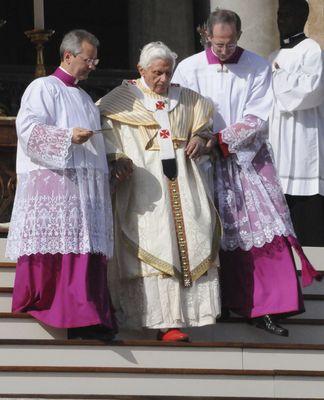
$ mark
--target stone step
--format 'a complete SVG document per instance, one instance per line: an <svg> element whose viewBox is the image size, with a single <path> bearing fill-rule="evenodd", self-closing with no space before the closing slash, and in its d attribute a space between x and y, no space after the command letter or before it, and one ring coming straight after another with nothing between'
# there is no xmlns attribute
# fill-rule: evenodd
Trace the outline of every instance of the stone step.
<svg viewBox="0 0 324 400"><path fill-rule="evenodd" d="M147 368L207 369L278 370L300 370L302 365L303 371L324 371L324 345L286 344L265 343L229 342L168 343L154 340L132 340L108 342L96 340L19 340L8 339L0 341L0 360L5 360L6 366L25 366L28 359L28 366L39 366L58 367L62 366L79 367Z"/></svg>
<svg viewBox="0 0 324 400"><path fill-rule="evenodd" d="M324 319L303 319L299 318L289 319L282 321L281 325L289 329L290 334L288 338L272 335L262 330L248 324L241 318L232 318L228 321L219 321L214 325L207 326L199 328L189 328L184 330L189 333L192 342L196 342L207 341L211 342L218 341L227 341L242 342L246 341L258 343L287 343L320 344L324 343ZM0 313L0 339L62 339L66 338L66 330L51 328L40 323L28 315L24 314ZM123 330L118 334L117 338L122 340L141 339L154 339L156 336L156 330L133 331Z"/></svg>
<svg viewBox="0 0 324 400"><path fill-rule="evenodd" d="M245 397L239 396L240 397L225 396L189 396L160 396L152 395L154 396L146 395L114 395L110 396L104 395L63 395L59 395L51 394L53 395L39 394L22 394L17 397L17 395L7 394L0 395L0 398L8 400L25 400L29 399L56 400L251 400L251 397ZM280 400L296 400L296 398L278 397L276 395L275 399ZM275 397L261 397L259 396L255 399L264 400L273 400ZM315 398L311 398L307 397L307 400L316 400L320 397Z"/></svg>
<svg viewBox="0 0 324 400"><path fill-rule="evenodd" d="M324 343L324 319L308 319L294 318L286 319L280 323L284 327L289 329L289 337L282 337L269 334L263 330L250 325L240 318L232 318L230 321L218 322L214 325L207 326L199 328L191 328L186 330L190 335L191 341L235 341L247 341L257 343L265 343L269 342L274 343L289 343L320 344Z"/></svg>
<svg viewBox="0 0 324 400"><path fill-rule="evenodd" d="M26 393L31 394L44 393L48 395L94 395L117 396L152 395L169 396L211 396L236 397L240 398L243 393L246 398L302 398L306 399L315 398L323 398L324 388L324 373L320 371L286 370L258 370L206 369L148 368L78 367L68 366L62 367L38 366L34 367L26 366L0 366L0 392L18 395Z"/></svg>
<svg viewBox="0 0 324 400"><path fill-rule="evenodd" d="M0 286L5 287L13 287L14 285L15 271L15 263L1 262L0 263Z"/></svg>
<svg viewBox="0 0 324 400"><path fill-rule="evenodd" d="M0 262L11 262L13 261L5 257L5 253L6 243L7 239L3 237L0 237Z"/></svg>
<svg viewBox="0 0 324 400"><path fill-rule="evenodd" d="M6 339L10 338L15 339L27 339L25 338L33 339L66 339L67 335L65 329L56 329L40 323L28 315L26 314L15 314L3 312L0 312L0 339Z"/></svg>
<svg viewBox="0 0 324 400"><path fill-rule="evenodd" d="M3 292L2 289L4 288L0 288L0 312L10 312L11 310L12 298L12 294L7 292Z"/></svg>
<svg viewBox="0 0 324 400"><path fill-rule="evenodd" d="M312 284L312 285L302 288L302 292L305 294L324 294L324 278L320 281L318 281L314 280ZM301 282L301 278L299 276L299 278Z"/></svg>
<svg viewBox="0 0 324 400"><path fill-rule="evenodd" d="M138 395L114 395L110 396L104 395L59 395L51 394L53 395L39 394L22 394L17 397L17 395L7 394L0 395L0 399L13 400L17 400L38 399L47 400L251 400L251 397L245 397L239 396L240 397L225 396L179 396L160 396L152 395L154 396ZM275 396L276 400L296 400L296 398L279 397ZM263 400L273 400L275 397L266 397L262 396L263 397L255 397L256 399ZM307 400L316 400L319 398L311 398L307 397Z"/></svg>
<svg viewBox="0 0 324 400"><path fill-rule="evenodd" d="M305 254L308 258L310 261L318 271L324 271L324 248L322 247L316 247L304 246L303 249ZM300 270L301 268L301 264L299 259L295 252L293 251L294 253L296 264L297 269Z"/></svg>

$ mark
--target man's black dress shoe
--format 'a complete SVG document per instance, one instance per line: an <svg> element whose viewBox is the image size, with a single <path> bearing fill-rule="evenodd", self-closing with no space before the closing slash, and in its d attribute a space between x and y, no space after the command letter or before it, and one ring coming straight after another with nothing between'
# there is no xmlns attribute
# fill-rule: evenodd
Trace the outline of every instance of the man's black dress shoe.
<svg viewBox="0 0 324 400"><path fill-rule="evenodd" d="M225 321L229 319L230 317L230 310L228 308L224 307L222 307L221 310L221 314L219 318L218 317L219 321Z"/></svg>
<svg viewBox="0 0 324 400"><path fill-rule="evenodd" d="M68 331L68 339L94 340L100 340L109 341L113 340L115 335L114 331L111 330L101 325L95 325L91 326L82 327L74 328L69 328Z"/></svg>
<svg viewBox="0 0 324 400"><path fill-rule="evenodd" d="M289 333L290 332L286 329L277 324L269 314L263 315L265 316L254 318L250 321L253 325L270 333L276 335L288 337Z"/></svg>

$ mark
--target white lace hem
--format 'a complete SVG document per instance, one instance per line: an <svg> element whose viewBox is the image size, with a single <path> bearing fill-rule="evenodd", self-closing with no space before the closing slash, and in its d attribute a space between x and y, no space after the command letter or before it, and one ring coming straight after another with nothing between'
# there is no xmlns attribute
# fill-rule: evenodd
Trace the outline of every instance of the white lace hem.
<svg viewBox="0 0 324 400"><path fill-rule="evenodd" d="M65 254L72 253L76 254L101 253L111 259L113 251L113 222L109 190L108 174L100 170L82 169L72 169L50 170L44 169L32 171L26 174L19 174L17 187L7 244L6 257L16 260L19 256L39 253L44 254Z"/></svg>
<svg viewBox="0 0 324 400"><path fill-rule="evenodd" d="M247 251L254 247L259 248L272 241L275 236L296 236L291 222L289 210L279 182L271 155L271 147L266 143L260 149L252 162L242 168L236 161L235 157L222 158L216 162L215 191L215 200L219 208L224 231L224 235L221 241L222 250L233 250L240 248Z"/></svg>
<svg viewBox="0 0 324 400"><path fill-rule="evenodd" d="M233 251L239 248L240 249L246 251L250 251L254 247L261 248L265 245L270 243L274 240L276 236L282 236L287 237L292 236L296 238L296 235L294 231L287 231L283 232L278 231L277 233L273 232L270 236L264 237L263 240L256 240L244 241L244 238L240 242L237 238L231 239L233 240L223 237L221 244L222 250L227 251Z"/></svg>

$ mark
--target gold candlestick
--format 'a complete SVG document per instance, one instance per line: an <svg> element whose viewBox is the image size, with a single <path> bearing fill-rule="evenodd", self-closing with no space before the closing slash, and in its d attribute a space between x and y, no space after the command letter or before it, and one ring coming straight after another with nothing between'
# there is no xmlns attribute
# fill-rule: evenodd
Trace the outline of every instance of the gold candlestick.
<svg viewBox="0 0 324 400"><path fill-rule="evenodd" d="M33 44L35 44L37 53L36 62L35 77L39 77L46 76L46 72L44 62L44 57L43 53L44 45L55 32L54 30L35 30L25 31L26 36L30 39Z"/></svg>
<svg viewBox="0 0 324 400"><path fill-rule="evenodd" d="M200 36L200 43L204 48L205 49L209 47L209 43L207 31L207 24L205 23L203 24L198 26L196 29Z"/></svg>

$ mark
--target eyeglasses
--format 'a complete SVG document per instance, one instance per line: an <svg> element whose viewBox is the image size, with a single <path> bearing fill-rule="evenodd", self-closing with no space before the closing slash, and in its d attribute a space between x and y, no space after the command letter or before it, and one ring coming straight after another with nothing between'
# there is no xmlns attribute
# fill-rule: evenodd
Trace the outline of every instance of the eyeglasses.
<svg viewBox="0 0 324 400"><path fill-rule="evenodd" d="M76 54L78 55L75 55L75 57L79 56L83 61L87 63L88 66L96 66L98 65L100 60L98 59L93 59L89 58L87 59L83 58L80 54Z"/></svg>
<svg viewBox="0 0 324 400"><path fill-rule="evenodd" d="M229 44L214 44L214 47L218 50L224 50L222 49L226 48L230 50L234 50L237 46L237 43L231 43Z"/></svg>

